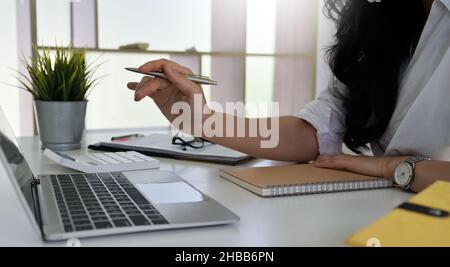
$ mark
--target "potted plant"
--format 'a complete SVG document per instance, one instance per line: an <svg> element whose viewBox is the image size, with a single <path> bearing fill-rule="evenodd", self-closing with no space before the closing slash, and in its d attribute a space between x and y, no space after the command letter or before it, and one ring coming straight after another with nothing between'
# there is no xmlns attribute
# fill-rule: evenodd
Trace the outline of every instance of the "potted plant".
<svg viewBox="0 0 450 267"><path fill-rule="evenodd" d="M94 85L97 80L92 77L97 68L86 64L86 50L70 47L56 48L53 62L50 49L38 49L35 47L36 56L31 59L31 63L24 62L29 76L20 73L19 81L22 86L21 88L31 93L34 99L34 104L36 117L40 139L42 144L42 148L48 148L54 150L72 150L81 148L81 141L85 126L85 117L87 105L87 96L89 91Z"/></svg>

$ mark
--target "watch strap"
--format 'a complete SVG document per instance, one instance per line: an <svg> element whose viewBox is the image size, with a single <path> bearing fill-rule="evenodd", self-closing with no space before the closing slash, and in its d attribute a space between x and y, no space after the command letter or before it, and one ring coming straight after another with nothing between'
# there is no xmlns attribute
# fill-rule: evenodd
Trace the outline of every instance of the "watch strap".
<svg viewBox="0 0 450 267"><path fill-rule="evenodd" d="M415 165L417 163L425 160L429 160L431 159L423 156L417 156L409 158L403 162L407 162L407 163Z"/></svg>

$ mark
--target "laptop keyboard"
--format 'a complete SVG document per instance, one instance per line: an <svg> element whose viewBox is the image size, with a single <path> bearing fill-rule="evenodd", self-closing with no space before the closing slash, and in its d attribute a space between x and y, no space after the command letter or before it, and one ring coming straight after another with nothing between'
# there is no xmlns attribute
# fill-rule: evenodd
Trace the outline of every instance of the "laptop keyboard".
<svg viewBox="0 0 450 267"><path fill-rule="evenodd" d="M65 232L81 231L88 230L148 225L160 225L169 223L158 211L128 180L122 173L100 173L96 174L76 174L54 175L50 176L59 211Z"/></svg>
<svg viewBox="0 0 450 267"><path fill-rule="evenodd" d="M119 152L95 153L91 153L87 156L91 159L88 164L95 165L107 165L114 164L133 163L150 161L154 161L154 159L145 155L139 153L134 151L129 151L127 152Z"/></svg>

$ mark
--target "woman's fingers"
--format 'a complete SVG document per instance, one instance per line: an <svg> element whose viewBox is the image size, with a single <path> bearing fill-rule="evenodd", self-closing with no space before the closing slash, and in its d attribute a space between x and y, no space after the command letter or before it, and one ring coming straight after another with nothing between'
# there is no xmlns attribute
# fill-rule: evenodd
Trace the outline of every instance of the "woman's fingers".
<svg viewBox="0 0 450 267"><path fill-rule="evenodd" d="M139 68L139 70L145 72L158 71L162 71L166 74L168 82L174 85L174 87L186 96L190 97L194 93L201 93L201 87L195 83L186 78L186 74L192 74L191 70L187 68L169 60L163 59L152 61L146 63ZM135 87L137 89L146 87L143 83L147 81L143 81ZM144 92L147 92L155 90L155 85L153 84ZM139 93L137 99L142 99ZM130 84L131 88L135 84ZM162 81L159 83L163 83Z"/></svg>
<svg viewBox="0 0 450 267"><path fill-rule="evenodd" d="M175 70L170 66L165 66L163 70L167 77L170 82L179 90L186 96L190 96L195 93L201 93L201 90L199 86L195 83L191 81L184 75L180 73Z"/></svg>
<svg viewBox="0 0 450 267"><path fill-rule="evenodd" d="M314 162L314 166L322 168L326 168L342 170L368 175L380 177L387 177L387 171L386 169L390 162L391 162L392 158L388 157L357 156L343 155L337 155L335 156L321 156L318 160Z"/></svg>
<svg viewBox="0 0 450 267"><path fill-rule="evenodd" d="M135 101L139 101L148 96L152 97L151 96L158 91L165 89L169 86L169 82L167 80L159 78L153 78L145 77L135 88Z"/></svg>
<svg viewBox="0 0 450 267"><path fill-rule="evenodd" d="M176 71L183 74L192 74L192 72L190 69L180 65L172 61L165 59L159 59L161 60L150 61L139 67L139 70L143 72L161 71L162 70L169 67L175 71Z"/></svg>
<svg viewBox="0 0 450 267"><path fill-rule="evenodd" d="M351 156L343 155L338 155L334 156L328 155L323 155L318 158L313 164L317 167L338 169L347 170L351 164L352 157Z"/></svg>
<svg viewBox="0 0 450 267"><path fill-rule="evenodd" d="M135 89L138 84L137 82L131 82L127 83L127 88L131 90L135 90Z"/></svg>

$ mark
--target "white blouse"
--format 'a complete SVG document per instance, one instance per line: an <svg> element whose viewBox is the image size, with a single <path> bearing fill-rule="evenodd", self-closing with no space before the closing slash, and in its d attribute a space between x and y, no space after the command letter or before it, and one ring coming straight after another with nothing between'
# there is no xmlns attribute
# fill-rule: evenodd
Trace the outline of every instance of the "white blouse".
<svg viewBox="0 0 450 267"><path fill-rule="evenodd" d="M450 0L435 0L414 55L402 76L396 108L386 131L381 138L370 144L374 155L380 156L413 155L422 155L438 160L450 160L450 23ZM330 90L339 90L345 94L345 87L341 84L336 88L328 88L315 100L306 106L297 116L309 122L316 128L320 154L342 154L343 137L345 133L345 111L342 100Z"/></svg>

